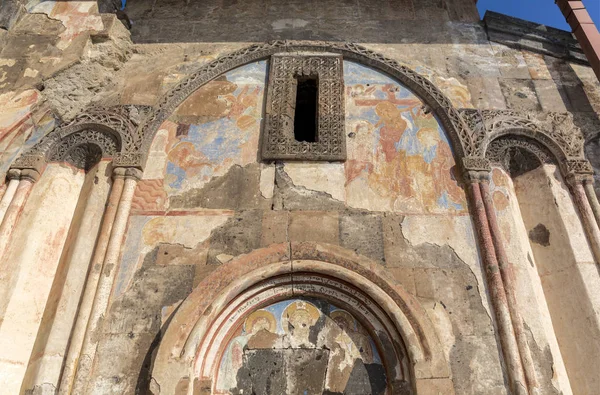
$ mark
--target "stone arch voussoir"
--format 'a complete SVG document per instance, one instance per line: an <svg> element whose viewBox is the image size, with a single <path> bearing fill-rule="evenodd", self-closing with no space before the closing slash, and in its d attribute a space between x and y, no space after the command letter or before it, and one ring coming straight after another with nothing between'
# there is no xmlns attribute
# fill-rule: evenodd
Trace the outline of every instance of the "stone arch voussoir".
<svg viewBox="0 0 600 395"><path fill-rule="evenodd" d="M297 294L306 290L299 281L306 276L323 277L342 283L367 295L385 315L384 320L389 321L400 334L407 356L407 368L406 382L415 390L420 380L450 377L450 370L438 337L426 312L415 297L406 292L380 265L341 247L324 244L303 242L272 245L235 258L217 269L197 286L176 311L165 330L154 361L152 379L167 393L173 392L182 382L210 393L211 383L205 380L214 365L216 351L211 351L215 334L223 325L224 320L232 317L228 308L239 295L273 285L265 282L277 278L284 278Z"/></svg>

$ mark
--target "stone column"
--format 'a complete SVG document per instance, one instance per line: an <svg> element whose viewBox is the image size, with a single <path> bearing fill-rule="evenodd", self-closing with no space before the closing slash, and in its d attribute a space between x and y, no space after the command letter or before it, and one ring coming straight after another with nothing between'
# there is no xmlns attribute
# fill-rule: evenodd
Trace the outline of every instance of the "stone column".
<svg viewBox="0 0 600 395"><path fill-rule="evenodd" d="M87 329L98 284L102 271L105 256L120 199L123 191L124 183L124 168L117 168L113 173L113 182L107 203L93 256L90 265L90 269L74 326L71 335L71 339L65 360L59 390L59 394L70 394L72 389L74 378Z"/></svg>
<svg viewBox="0 0 600 395"><path fill-rule="evenodd" d="M116 168L115 172L116 178L124 178L124 183L107 246L102 267L101 275L98 281L80 352L77 366L74 376L71 393L78 394L85 393L88 380L94 361L99 338L98 334L102 331L102 317L106 314L115 278L118 271L118 265L134 193L138 181L141 177L141 171L133 168ZM69 393L63 392L62 388L60 393Z"/></svg>
<svg viewBox="0 0 600 395"><path fill-rule="evenodd" d="M509 310L516 340L526 380L527 386L530 393L535 393L538 386L534 365L524 328L523 321L519 311L516 295L513 267L508 259L502 238L491 196L489 188L489 181L486 178L479 183L481 191L492 240L496 254Z"/></svg>
<svg viewBox="0 0 600 395"><path fill-rule="evenodd" d="M0 262L4 255L11 238L12 232L16 225L25 203L35 181L39 180L39 173L31 170L11 170L11 182L17 177L19 177L19 181L11 200L6 209L0 228Z"/></svg>
<svg viewBox="0 0 600 395"><path fill-rule="evenodd" d="M590 205L596 221L597 225L600 226L600 204L594 188L594 182L593 177L589 176L591 177L586 177L583 181L584 188Z"/></svg>
<svg viewBox="0 0 600 395"><path fill-rule="evenodd" d="M570 187L573 198L580 215L581 221L590 245L596 263L600 264L600 229L599 227L588 199L589 198L584 187L584 180L590 176L586 175L582 175L572 174L567 177L567 181Z"/></svg>
<svg viewBox="0 0 600 395"><path fill-rule="evenodd" d="M18 170L11 170L7 176L9 182L4 185L4 189L0 203L0 225L2 222L5 214L16 192L19 183L20 171Z"/></svg>
<svg viewBox="0 0 600 395"><path fill-rule="evenodd" d="M28 390L33 389L34 393L58 388L65 356L71 339L68 334L72 333L79 306L90 268L91 262L105 210L110 188L110 177L106 174L110 161L101 161L96 166L86 173L84 182L67 239L68 243L61 257L55 280L53 284L32 355L25 377L23 389Z"/></svg>
<svg viewBox="0 0 600 395"><path fill-rule="evenodd" d="M466 187L474 224L478 238L480 252L486 275L487 283L495 319L511 392L515 395L527 395L528 393L520 355L511 318L509 307L490 229L485 207L483 200L481 183L489 176L489 172L468 172L466 175L467 183Z"/></svg>

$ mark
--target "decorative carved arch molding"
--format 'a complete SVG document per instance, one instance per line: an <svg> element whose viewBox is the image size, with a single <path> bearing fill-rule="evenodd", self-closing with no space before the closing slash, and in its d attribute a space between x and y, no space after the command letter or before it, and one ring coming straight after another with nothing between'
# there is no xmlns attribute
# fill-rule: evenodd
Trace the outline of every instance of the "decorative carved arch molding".
<svg viewBox="0 0 600 395"><path fill-rule="evenodd" d="M126 105L111 107L93 107L80 114L67 125L53 130L31 149L16 160L11 168L32 170L41 174L46 163L53 162L66 162L78 168L87 170L96 164L102 158L112 158L116 165L125 167L130 166L136 167L139 162L139 151L143 137L137 133L141 119L146 115L150 107Z"/></svg>
<svg viewBox="0 0 600 395"><path fill-rule="evenodd" d="M465 153L474 151L475 147L471 132L458 111L447 97L432 83L428 79L396 61L357 44L340 42L306 41L293 41L282 40L251 45L230 53L202 66L168 92L160 99L156 108L140 126L137 135L144 135L142 146L142 151L144 155L148 153L153 139L160 126L175 110L179 105L195 91L204 85L230 70L252 62L265 59L277 53L291 53L296 52L341 54L344 59L358 62L367 65L385 73L400 82L422 99L439 120L448 134L456 157L459 163ZM145 156L141 160L145 163L147 157Z"/></svg>
<svg viewBox="0 0 600 395"><path fill-rule="evenodd" d="M193 387L188 392L214 393L216 374L220 366L221 356L233 329L257 308L290 298L318 297L342 307L356 317L370 332L385 363L388 393L401 394L415 393L425 380L449 378L450 370L443 350L427 314L418 301L398 284L377 264L341 247L314 243L286 243L270 246L238 257L223 265L199 284L178 309L170 321L159 346L153 366L152 377L164 392L171 393L177 388Z"/></svg>
<svg viewBox="0 0 600 395"><path fill-rule="evenodd" d="M510 156L516 151L520 151L531 160L536 160L540 163L554 163L558 165L563 176L592 174L593 170L590 163L584 157L584 136L578 127L574 124L572 114L552 112L544 113L525 113L509 110L487 110L461 109L460 112L472 132L472 139L475 143L474 150L466 153L465 162L470 161L477 164L481 167L489 167L489 161L504 166L508 171L510 166Z"/></svg>

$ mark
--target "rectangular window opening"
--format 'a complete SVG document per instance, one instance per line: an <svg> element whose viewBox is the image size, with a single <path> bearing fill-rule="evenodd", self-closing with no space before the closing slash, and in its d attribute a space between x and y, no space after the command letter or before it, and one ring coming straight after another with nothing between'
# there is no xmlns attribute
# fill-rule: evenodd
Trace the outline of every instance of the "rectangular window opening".
<svg viewBox="0 0 600 395"><path fill-rule="evenodd" d="M296 141L303 142L318 142L318 81L317 77L296 77L297 84L294 121L294 137Z"/></svg>

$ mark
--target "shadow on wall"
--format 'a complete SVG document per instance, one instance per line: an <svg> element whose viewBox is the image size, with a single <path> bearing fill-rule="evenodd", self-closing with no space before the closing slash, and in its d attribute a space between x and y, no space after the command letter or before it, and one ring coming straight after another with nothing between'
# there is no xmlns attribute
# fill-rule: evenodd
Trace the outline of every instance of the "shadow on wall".
<svg viewBox="0 0 600 395"><path fill-rule="evenodd" d="M326 0L176 0L138 0L128 2L125 11L132 23L132 40L137 43L196 42L261 42L282 39L394 43L417 42L424 43L451 42L445 31L447 21L479 22L479 14L472 0L438 0L432 1L398 0ZM116 0L98 0L101 11L106 8L105 4Z"/></svg>
<svg viewBox="0 0 600 395"><path fill-rule="evenodd" d="M563 112L567 111L573 114L573 120L575 124L583 133L586 141L584 148L586 157L591 163L594 169L595 186L596 194L600 197L600 85L592 71L587 67L567 62L563 60L545 56L544 60L552 83L550 88L558 91L559 100L546 110ZM536 87L541 104L545 108L544 98L540 92L544 89L537 86ZM535 81L536 85L541 81Z"/></svg>

